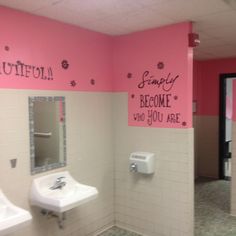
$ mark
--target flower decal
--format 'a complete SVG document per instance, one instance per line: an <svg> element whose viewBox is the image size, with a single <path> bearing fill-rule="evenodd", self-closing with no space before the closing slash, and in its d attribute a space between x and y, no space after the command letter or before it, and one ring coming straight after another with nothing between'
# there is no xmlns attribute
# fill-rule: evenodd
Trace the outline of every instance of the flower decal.
<svg viewBox="0 0 236 236"><path fill-rule="evenodd" d="M6 46L4 47L5 51L9 51L10 50L9 46Z"/></svg>
<svg viewBox="0 0 236 236"><path fill-rule="evenodd" d="M75 80L71 80L73 81L70 81L70 85L73 87L75 87L77 84Z"/></svg>
<svg viewBox="0 0 236 236"><path fill-rule="evenodd" d="M162 62L158 62L157 67L159 69L164 69L164 63Z"/></svg>
<svg viewBox="0 0 236 236"><path fill-rule="evenodd" d="M95 80L93 79L90 80L91 85L95 85Z"/></svg>
<svg viewBox="0 0 236 236"><path fill-rule="evenodd" d="M69 68L69 64L67 60L63 60L61 63L63 69L68 69Z"/></svg>
<svg viewBox="0 0 236 236"><path fill-rule="evenodd" d="M128 79L131 79L132 77L132 73L128 73L127 76Z"/></svg>

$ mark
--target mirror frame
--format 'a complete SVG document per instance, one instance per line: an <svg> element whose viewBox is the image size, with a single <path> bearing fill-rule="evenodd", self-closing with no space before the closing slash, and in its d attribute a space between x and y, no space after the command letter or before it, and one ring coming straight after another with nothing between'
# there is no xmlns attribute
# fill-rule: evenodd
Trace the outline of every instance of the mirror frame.
<svg viewBox="0 0 236 236"><path fill-rule="evenodd" d="M65 106L65 97L61 96L31 96L28 98L29 114L29 125L30 145L30 150L31 170L31 175L32 175L43 172L66 166L67 161L66 152L66 127ZM63 126L63 137L61 137L63 140L63 155L64 157L62 162L58 161L60 162L49 164L44 166L36 167L35 164L35 154L34 127L34 116L33 111L34 103L35 101L50 102L54 102L61 101L62 103L62 110L63 116L64 118L62 128Z"/></svg>

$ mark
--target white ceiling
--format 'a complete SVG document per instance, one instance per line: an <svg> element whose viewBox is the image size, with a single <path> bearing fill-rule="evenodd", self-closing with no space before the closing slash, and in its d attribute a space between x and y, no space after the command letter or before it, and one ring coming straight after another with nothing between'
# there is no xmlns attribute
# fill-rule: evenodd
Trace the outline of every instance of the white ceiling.
<svg viewBox="0 0 236 236"><path fill-rule="evenodd" d="M194 21L194 31L199 33L201 42L200 46L194 49L194 55L195 59L203 60L207 59L218 58L236 57L236 0L0 0L0 5L6 6L64 22L107 34L112 35L119 35L175 23L186 21Z"/></svg>

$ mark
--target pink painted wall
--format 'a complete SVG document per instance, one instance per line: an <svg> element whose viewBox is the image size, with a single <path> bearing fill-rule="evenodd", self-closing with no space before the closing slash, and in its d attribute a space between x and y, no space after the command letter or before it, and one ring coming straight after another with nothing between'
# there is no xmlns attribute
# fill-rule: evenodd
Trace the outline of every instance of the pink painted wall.
<svg viewBox="0 0 236 236"><path fill-rule="evenodd" d="M233 109L233 116L232 120L235 121L236 121L236 80L234 80L233 83L233 99L232 103Z"/></svg>
<svg viewBox="0 0 236 236"><path fill-rule="evenodd" d="M97 91L112 91L112 45L112 37L69 25L61 23L42 17L35 16L6 8L0 6L0 27L1 31L0 44L0 88L29 89L60 90ZM62 60L67 60L69 65L68 69L63 69L62 64Z"/></svg>
<svg viewBox="0 0 236 236"><path fill-rule="evenodd" d="M118 37L114 38L114 87L116 92L124 91L128 91L129 95L129 125L134 126L141 126L187 128L192 127L192 49L188 48L188 35L191 31L191 24L187 23L182 23L169 26Z"/></svg>
<svg viewBox="0 0 236 236"><path fill-rule="evenodd" d="M201 77L202 79L201 71L202 73L201 68L201 62L197 61L198 60L193 60L193 99L194 101L198 100L201 96L201 90L202 92L201 85L201 81L202 83Z"/></svg>
<svg viewBox="0 0 236 236"><path fill-rule="evenodd" d="M191 101L192 97L192 49L188 48L188 34L191 30L191 23L183 23L118 37L112 37L55 21L42 17L32 15L0 6L0 28L2 33L0 39L0 88L56 90L87 91L123 91L129 93L129 125L134 126L185 128L192 127ZM140 114L146 114L145 121L140 119ZM138 84L143 84L143 88L137 88Z"/></svg>
<svg viewBox="0 0 236 236"><path fill-rule="evenodd" d="M219 116L219 75L222 73L236 73L236 57L231 59L220 59L216 60L198 61L194 61L193 80L194 85L193 88L193 99L197 101L197 115L214 116Z"/></svg>

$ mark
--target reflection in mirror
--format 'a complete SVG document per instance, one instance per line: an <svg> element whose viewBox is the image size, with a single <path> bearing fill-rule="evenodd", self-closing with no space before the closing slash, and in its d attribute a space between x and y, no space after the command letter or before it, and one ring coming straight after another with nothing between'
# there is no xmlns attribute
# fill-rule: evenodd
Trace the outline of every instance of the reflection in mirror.
<svg viewBox="0 0 236 236"><path fill-rule="evenodd" d="M34 174L53 169L61 167L66 165L66 139L65 116L65 97L29 97L29 111L30 133L30 145L31 167L31 174Z"/></svg>

